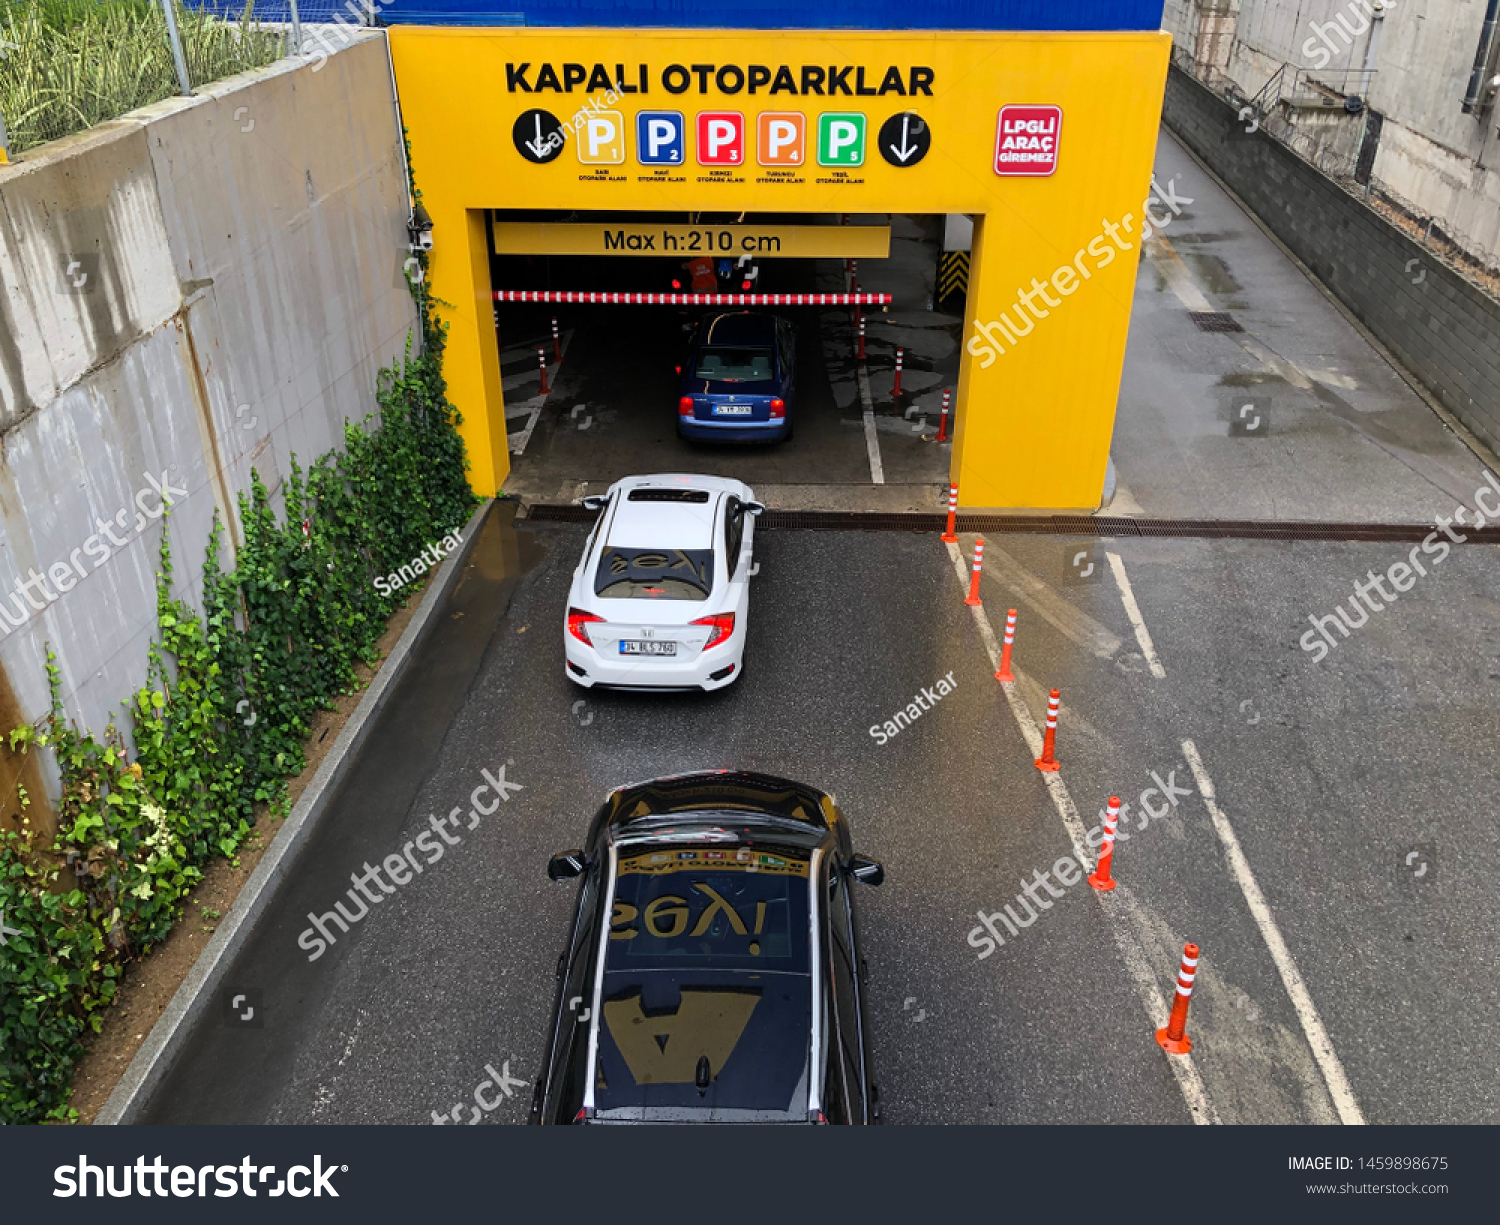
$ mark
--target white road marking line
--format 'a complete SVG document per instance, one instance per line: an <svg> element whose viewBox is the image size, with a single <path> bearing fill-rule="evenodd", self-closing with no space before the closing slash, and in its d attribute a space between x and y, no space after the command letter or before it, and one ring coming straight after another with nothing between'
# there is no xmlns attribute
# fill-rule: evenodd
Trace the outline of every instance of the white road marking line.
<svg viewBox="0 0 1500 1225"><path fill-rule="evenodd" d="M500 351L502 362L507 358L528 351L534 355L537 348L550 346L551 338L550 332L522 341L517 341L502 347Z"/></svg>
<svg viewBox="0 0 1500 1225"><path fill-rule="evenodd" d="M539 383L539 369L530 370L524 370L520 373L502 377L502 391L509 392L513 389L527 383ZM552 373L551 368L548 375Z"/></svg>
<svg viewBox="0 0 1500 1225"><path fill-rule="evenodd" d="M1090 890L1111 921L1111 933L1153 1030L1165 1026L1170 1012L1155 974L1144 951L1127 927L1136 904L1129 890L1122 886L1110 894ZM1194 1123L1207 1125L1221 1122L1190 1054L1167 1058ZM1084 861L1093 862L1087 846L1087 831L1059 773L1043 774L1044 782L1078 856ZM1040 756L1043 742L1041 730L1014 685L999 685L1031 755ZM971 610L993 667L998 670L1001 652L999 642L982 605ZM946 545L962 591L967 591L969 583L968 563L956 543Z"/></svg>
<svg viewBox="0 0 1500 1225"><path fill-rule="evenodd" d="M1079 714L1080 713L1064 699L1059 706L1059 720L1066 728L1069 737L1080 736L1092 738L1108 748L1113 748L1113 742ZM1013 661L1012 672L1015 678L1014 687L1024 696L1028 710L1045 712L1048 702L1049 690Z"/></svg>
<svg viewBox="0 0 1500 1225"><path fill-rule="evenodd" d="M857 363L858 385L863 407L863 420L867 450L873 484L881 485L885 483L884 474L867 368L863 361Z"/></svg>
<svg viewBox="0 0 1500 1225"><path fill-rule="evenodd" d="M570 328L561 334L560 345L562 356L549 371L549 392L533 398L531 412L526 426L520 431L514 434L508 434L507 441L511 450L512 457L521 457L528 444L551 390L556 389L558 376L561 370L573 332Z"/></svg>
<svg viewBox="0 0 1500 1225"><path fill-rule="evenodd" d="M1165 679L1166 673L1156 654L1149 632L1143 619L1121 557L1114 552L1106 552L1107 556L1128 617L1134 628L1137 641L1154 677L1158 679Z"/></svg>
<svg viewBox="0 0 1500 1225"><path fill-rule="evenodd" d="M1163 237L1155 236L1144 243L1146 254L1177 297L1190 312L1211 312L1215 309L1196 284L1190 272L1169 241Z"/></svg>
<svg viewBox="0 0 1500 1225"><path fill-rule="evenodd" d="M1342 1122L1348 1125L1362 1125L1366 1123L1345 1072L1303 979L1283 939L1230 823L1216 802L1214 787L1193 741L1183 740L1183 751L1227 856L1234 876L1275 963Z"/></svg>
<svg viewBox="0 0 1500 1225"><path fill-rule="evenodd" d="M1104 626L1079 610L1060 596L1047 584L1033 575L1004 550L987 541L985 577L1016 590L1024 602L1066 636L1100 659L1112 659L1123 644L1121 640Z"/></svg>

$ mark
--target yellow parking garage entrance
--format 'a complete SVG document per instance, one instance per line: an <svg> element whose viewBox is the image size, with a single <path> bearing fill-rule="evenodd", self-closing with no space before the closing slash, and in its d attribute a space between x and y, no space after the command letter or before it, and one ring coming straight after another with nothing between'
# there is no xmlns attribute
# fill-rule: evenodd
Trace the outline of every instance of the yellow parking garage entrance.
<svg viewBox="0 0 1500 1225"><path fill-rule="evenodd" d="M1092 511L1100 503L1145 217L1170 40L1166 33L808 32L433 28L396 25L389 32L403 116L425 205L434 223L430 286L451 324L445 365L450 394L462 413L476 491L495 493L510 471L500 373L494 337L486 218L490 209L650 215L967 214L975 219L952 465L963 507ZM642 223L574 227L531 225L529 238L510 228L509 242L601 244L660 236L663 226ZM733 227L731 242L775 234L784 242L831 242L827 227L750 226Z"/></svg>

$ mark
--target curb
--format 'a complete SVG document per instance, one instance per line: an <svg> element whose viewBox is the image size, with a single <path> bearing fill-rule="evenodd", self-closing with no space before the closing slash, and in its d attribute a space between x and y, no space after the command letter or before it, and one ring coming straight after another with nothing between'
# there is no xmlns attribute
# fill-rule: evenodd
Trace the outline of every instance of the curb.
<svg viewBox="0 0 1500 1225"><path fill-rule="evenodd" d="M329 798L346 775L363 744L374 716L384 707L439 604L450 591L478 534L477 528L496 501L488 497L460 532L463 548L443 561L419 606L276 837L252 873L212 937L95 1118L94 1125L119 1125L133 1122L175 1062L196 1023L202 1018L236 954L240 951L328 805Z"/></svg>

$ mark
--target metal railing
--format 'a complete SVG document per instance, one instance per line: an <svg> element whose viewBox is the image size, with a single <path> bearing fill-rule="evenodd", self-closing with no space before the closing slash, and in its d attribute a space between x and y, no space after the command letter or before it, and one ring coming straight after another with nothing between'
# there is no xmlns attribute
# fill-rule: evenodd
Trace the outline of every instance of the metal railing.
<svg viewBox="0 0 1500 1225"><path fill-rule="evenodd" d="M0 0L0 150L9 160L34 147L118 117L130 111L281 58L292 47L289 30L262 25L253 0L210 6L186 5L180 0Z"/></svg>
<svg viewBox="0 0 1500 1225"><path fill-rule="evenodd" d="M1295 107L1343 106L1348 99L1356 98L1362 101L1367 98L1376 70L1362 69L1330 70L1295 66L1284 62L1249 103L1261 115L1269 115L1283 102Z"/></svg>

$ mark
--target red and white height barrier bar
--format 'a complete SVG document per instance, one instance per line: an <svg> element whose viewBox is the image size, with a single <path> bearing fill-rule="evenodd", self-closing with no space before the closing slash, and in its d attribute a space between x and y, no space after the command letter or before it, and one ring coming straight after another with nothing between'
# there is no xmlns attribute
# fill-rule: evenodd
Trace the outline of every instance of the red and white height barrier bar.
<svg viewBox="0 0 1500 1225"><path fill-rule="evenodd" d="M892 301L892 295L883 293L817 293L795 294L741 293L735 294L679 292L651 293L566 291L518 291L500 290L493 295L497 302L514 302L643 305L790 306L885 305Z"/></svg>

